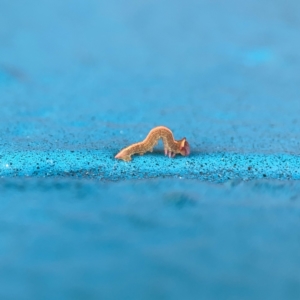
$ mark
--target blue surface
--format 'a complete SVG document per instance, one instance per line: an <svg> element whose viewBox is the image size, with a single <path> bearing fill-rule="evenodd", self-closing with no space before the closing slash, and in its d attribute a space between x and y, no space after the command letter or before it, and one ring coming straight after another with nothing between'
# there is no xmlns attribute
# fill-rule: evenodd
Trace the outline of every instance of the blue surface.
<svg viewBox="0 0 300 300"><path fill-rule="evenodd" d="M1 259L0 280L2 284L0 292L1 299L88 299L251 299L297 299L300 292L299 266L300 260L299 252L300 212L299 199L300 183L291 181L287 183L275 181L227 182L224 186L195 180L163 179L109 183L81 180L29 179L23 180L1 179L1 232L0 243Z"/></svg>
<svg viewBox="0 0 300 300"><path fill-rule="evenodd" d="M123 297L133 299L221 299L299 299L299 188L300 142L299 111L300 25L299 18L300 2L294 0L258 1L143 1L57 1L0 1L0 150L1 230L0 259L1 299L119 299ZM130 163L115 160L114 155L125 146L143 139L152 127L163 124L173 130L176 139L186 137L191 146L192 156L170 159L164 156L161 143L153 153L140 157L135 156Z"/></svg>
<svg viewBox="0 0 300 300"><path fill-rule="evenodd" d="M0 176L5 177L62 177L91 178L105 180L140 179L160 177L172 177L192 179L208 180L214 182L225 182L229 180L238 179L246 180L263 178L287 180L293 179L300 180L300 157L288 154L246 154L224 153L193 153L188 157L177 156L175 159L165 157L162 149L146 155L142 157L138 156L133 156L133 160L129 162L118 161L114 159L115 151L108 149L106 150L82 150L78 151L70 150L40 151L34 150L28 151L11 151L7 153L1 154L1 161Z"/></svg>

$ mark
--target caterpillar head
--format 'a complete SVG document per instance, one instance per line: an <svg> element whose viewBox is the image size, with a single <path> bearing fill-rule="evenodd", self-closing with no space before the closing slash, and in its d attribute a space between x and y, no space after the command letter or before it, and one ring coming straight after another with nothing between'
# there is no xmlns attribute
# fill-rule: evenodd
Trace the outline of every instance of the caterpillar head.
<svg viewBox="0 0 300 300"><path fill-rule="evenodd" d="M180 154L184 156L186 156L190 154L190 148L189 144L186 139L187 138L184 138L179 141L180 145Z"/></svg>

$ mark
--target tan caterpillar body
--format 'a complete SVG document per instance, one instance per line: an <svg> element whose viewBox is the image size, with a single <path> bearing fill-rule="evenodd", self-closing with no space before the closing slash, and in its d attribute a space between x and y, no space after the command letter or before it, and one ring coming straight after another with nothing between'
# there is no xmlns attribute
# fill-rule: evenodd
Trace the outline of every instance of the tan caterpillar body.
<svg viewBox="0 0 300 300"><path fill-rule="evenodd" d="M177 154L182 154L180 155L186 156L190 154L190 148L189 144L185 138L178 140L174 140L173 134L171 130L164 126L159 126L152 129L144 140L141 142L136 143L129 146L120 151L114 158L125 160L123 161L130 161L132 155L137 154L143 155L145 153L149 151L152 152L154 146L158 143L159 139L163 139L165 155L168 155L169 157L173 157Z"/></svg>

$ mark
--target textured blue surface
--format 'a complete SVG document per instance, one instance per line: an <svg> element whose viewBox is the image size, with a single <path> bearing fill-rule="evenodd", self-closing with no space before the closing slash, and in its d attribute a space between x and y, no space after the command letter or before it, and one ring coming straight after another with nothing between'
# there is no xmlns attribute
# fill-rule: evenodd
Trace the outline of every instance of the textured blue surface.
<svg viewBox="0 0 300 300"><path fill-rule="evenodd" d="M68 0L16 1L0 0L0 184L1 196L0 293L1 299L183 299L267 299L299 299L299 246L299 189L300 141L299 112L300 24L299 20L300 2L295 0L213 1L100 1L96 0L80 1ZM115 160L114 155L122 148L145 137L152 127L163 124L173 130L176 139L186 137L191 146L191 157L164 158L161 143L153 153L140 157L135 156L130 163Z"/></svg>
<svg viewBox="0 0 300 300"><path fill-rule="evenodd" d="M2 284L0 292L1 300L13 295L17 299L157 299L257 299L298 299L300 288L299 268L300 260L299 244L300 230L299 181L286 183L275 181L227 182L224 186L195 180L161 179L112 183L102 183L91 181L41 179L13 180L1 179L1 232L0 243L1 259L0 280Z"/></svg>
<svg viewBox="0 0 300 300"><path fill-rule="evenodd" d="M5 177L69 177L103 179L108 180L135 179L141 179L159 177L172 177L207 180L215 182L226 182L227 180L238 179L246 180L255 179L266 178L286 180L287 179L300 179L300 157L288 154L246 154L224 153L193 153L188 157L177 156L174 160L163 155L163 150L148 154L142 157L134 156L132 162L115 161L114 156L115 152L108 149L106 150L85 150L75 151L71 150L39 151L35 150L29 151L11 151L1 155L1 161L0 176Z"/></svg>

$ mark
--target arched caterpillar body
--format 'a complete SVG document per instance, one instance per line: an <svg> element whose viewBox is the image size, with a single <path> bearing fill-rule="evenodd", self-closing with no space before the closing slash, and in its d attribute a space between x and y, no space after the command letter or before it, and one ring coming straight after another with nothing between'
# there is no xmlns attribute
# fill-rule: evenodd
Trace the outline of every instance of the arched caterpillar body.
<svg viewBox="0 0 300 300"><path fill-rule="evenodd" d="M144 140L141 142L136 143L129 146L120 151L114 158L125 160L123 161L130 161L132 155L137 154L143 155L145 153L149 151L152 152L154 146L158 143L159 139L163 139L165 155L168 155L169 157L173 157L177 154L182 154L180 155L186 156L190 154L190 147L185 137L180 140L174 140L173 134L171 130L164 126L159 126L152 129Z"/></svg>

